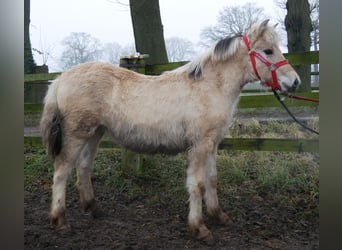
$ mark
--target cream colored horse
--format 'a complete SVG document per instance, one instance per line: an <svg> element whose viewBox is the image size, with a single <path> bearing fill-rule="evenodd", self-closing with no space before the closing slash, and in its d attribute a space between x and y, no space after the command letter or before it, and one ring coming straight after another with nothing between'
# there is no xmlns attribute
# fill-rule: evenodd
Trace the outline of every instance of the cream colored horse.
<svg viewBox="0 0 342 250"><path fill-rule="evenodd" d="M166 72L159 76L146 76L107 63L95 62L78 65L65 72L50 85L45 100L45 104L41 122L43 141L54 160L54 170L50 219L61 230L69 227L65 217L65 192L67 180L73 167L77 167L77 184L80 194L80 201L83 208L91 210L95 215L100 211L95 201L91 180L92 164L101 138L106 131L110 134L114 141L131 150L147 153L175 153L186 151L188 155L188 164L186 186L189 193L189 207L188 224L191 231L200 239L211 240L212 236L202 219L202 198L204 198L208 215L225 224L231 220L218 204L216 158L218 145L224 137L231 122L235 107L238 102L240 91L246 83L258 80L257 73L263 82L272 82L271 69L258 59L254 71L249 54L254 50L271 62L277 62L285 59L278 47L278 37L273 26L269 26L267 20L262 23L253 25L246 34L251 50L249 51L241 35L235 35L221 40L206 53L195 60L173 71ZM281 91L286 92L294 89L299 82L299 77L290 65L286 64L276 70Z"/></svg>

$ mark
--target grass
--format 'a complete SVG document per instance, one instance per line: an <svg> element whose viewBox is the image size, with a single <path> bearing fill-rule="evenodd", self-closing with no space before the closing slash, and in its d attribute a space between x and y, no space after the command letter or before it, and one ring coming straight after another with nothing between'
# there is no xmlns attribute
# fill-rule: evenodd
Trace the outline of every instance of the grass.
<svg viewBox="0 0 342 250"><path fill-rule="evenodd" d="M307 139L318 138L318 136L308 131L303 129L300 125L292 121L282 121L272 120L260 121L254 118L246 120L235 119L231 126L229 130L229 136L236 138L286 138ZM308 121L304 122L307 126L315 130L319 131L319 121L316 117Z"/></svg>

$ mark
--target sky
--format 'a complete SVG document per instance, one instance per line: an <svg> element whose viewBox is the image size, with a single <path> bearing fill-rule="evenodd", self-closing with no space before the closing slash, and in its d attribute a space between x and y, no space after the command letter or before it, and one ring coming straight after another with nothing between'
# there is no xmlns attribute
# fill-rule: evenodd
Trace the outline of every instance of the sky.
<svg viewBox="0 0 342 250"><path fill-rule="evenodd" d="M103 43L115 42L123 46L134 43L134 38L130 14L129 7L121 4L118 4L116 0L31 0L30 29L30 35L32 48L48 51L51 55L48 60L48 64L51 72L59 70L58 62L62 49L61 41L72 32L85 32L98 39ZM277 23L280 11L274 0L164 0L159 0L160 8L165 38L178 37L189 40L196 45L200 40L200 32L204 27L211 26L216 24L219 11L228 6L242 5L248 2L253 2L259 7L264 8L266 16L270 18L272 23ZM34 51L34 58L38 65L42 64L41 56ZM120 2L128 4L128 0L120 0Z"/></svg>

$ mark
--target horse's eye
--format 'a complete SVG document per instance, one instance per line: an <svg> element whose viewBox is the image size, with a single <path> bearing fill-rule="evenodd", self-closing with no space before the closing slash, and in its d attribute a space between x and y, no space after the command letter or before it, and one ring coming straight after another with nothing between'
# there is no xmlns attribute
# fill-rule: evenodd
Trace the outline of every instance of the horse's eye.
<svg viewBox="0 0 342 250"><path fill-rule="evenodd" d="M273 53L274 52L270 49L267 49L263 51L266 55L272 55Z"/></svg>

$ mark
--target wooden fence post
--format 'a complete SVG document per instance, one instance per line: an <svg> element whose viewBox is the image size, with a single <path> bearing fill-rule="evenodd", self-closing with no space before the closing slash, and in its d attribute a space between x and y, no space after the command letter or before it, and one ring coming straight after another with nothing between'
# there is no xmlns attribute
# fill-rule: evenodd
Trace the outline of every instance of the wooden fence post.
<svg viewBox="0 0 342 250"><path fill-rule="evenodd" d="M122 163L124 167L124 168L129 169L135 173L140 173L143 165L143 156L142 154L138 154L128 150L122 147L121 149L121 153ZM134 55L130 56L120 57L120 66L139 73L145 74L145 63L144 58L148 57L145 55Z"/></svg>

